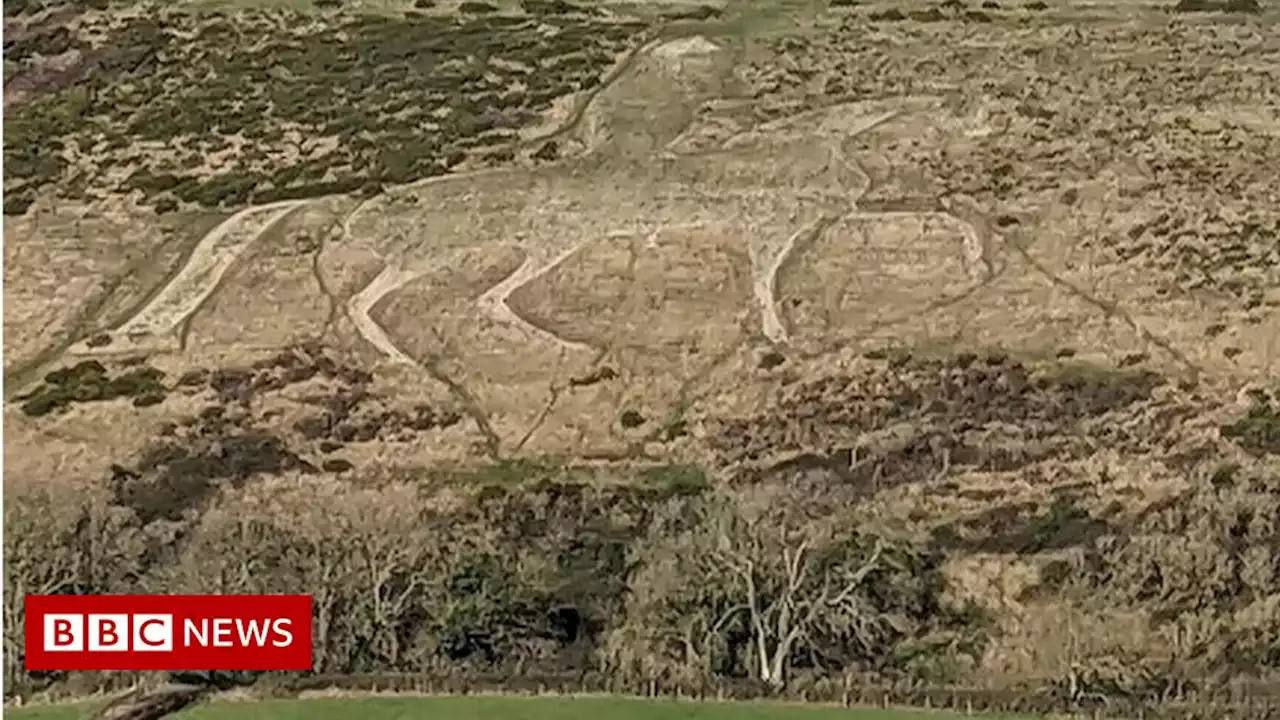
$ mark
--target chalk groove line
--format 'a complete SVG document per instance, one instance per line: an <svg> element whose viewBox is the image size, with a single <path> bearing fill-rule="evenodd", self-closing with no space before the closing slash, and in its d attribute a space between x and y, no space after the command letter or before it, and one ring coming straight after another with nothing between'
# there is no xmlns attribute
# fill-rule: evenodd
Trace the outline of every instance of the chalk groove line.
<svg viewBox="0 0 1280 720"><path fill-rule="evenodd" d="M184 266L145 306L115 329L114 334L134 349L165 349L165 345L177 342L177 331L208 299L218 287L227 272L249 247L307 201L291 200L246 208L222 222L199 241ZM68 349L74 354L89 354L95 351L84 340ZM120 352L119 346L103 348L104 352ZM262 223L255 230L250 221Z"/></svg>

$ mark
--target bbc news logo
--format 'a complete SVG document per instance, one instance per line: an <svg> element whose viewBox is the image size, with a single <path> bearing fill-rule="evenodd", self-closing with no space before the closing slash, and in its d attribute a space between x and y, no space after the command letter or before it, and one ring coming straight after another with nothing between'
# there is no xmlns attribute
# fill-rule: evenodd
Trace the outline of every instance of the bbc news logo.
<svg viewBox="0 0 1280 720"><path fill-rule="evenodd" d="M312 669L311 598L303 595L157 596L29 596L25 597L25 665L27 670L308 670Z"/></svg>

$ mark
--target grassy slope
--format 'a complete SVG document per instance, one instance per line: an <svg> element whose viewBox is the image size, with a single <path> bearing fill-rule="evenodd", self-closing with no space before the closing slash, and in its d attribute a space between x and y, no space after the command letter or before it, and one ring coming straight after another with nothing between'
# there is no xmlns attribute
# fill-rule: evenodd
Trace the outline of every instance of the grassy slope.
<svg viewBox="0 0 1280 720"><path fill-rule="evenodd" d="M193 720L248 720L254 718L274 720L335 720L341 718L358 718L362 720L399 720L437 718L456 720L834 720L950 720L961 718L959 714L904 710L860 709L770 704L679 702L597 697L585 698L492 697L457 697L277 700L254 703L226 702L200 706L179 716ZM84 705L63 705L11 710L4 714L17 720L79 720L89 714Z"/></svg>

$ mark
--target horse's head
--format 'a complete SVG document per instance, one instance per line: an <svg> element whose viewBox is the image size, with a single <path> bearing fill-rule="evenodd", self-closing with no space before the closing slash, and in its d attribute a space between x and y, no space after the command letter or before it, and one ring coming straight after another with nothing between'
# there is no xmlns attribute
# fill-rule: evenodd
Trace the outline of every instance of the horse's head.
<svg viewBox="0 0 1280 720"><path fill-rule="evenodd" d="M732 59L724 48L701 36L656 43L639 52L631 64L618 78L595 97L585 115L583 130L591 145L607 155L638 160L651 159L687 128L700 104L723 93L724 86L732 74Z"/></svg>

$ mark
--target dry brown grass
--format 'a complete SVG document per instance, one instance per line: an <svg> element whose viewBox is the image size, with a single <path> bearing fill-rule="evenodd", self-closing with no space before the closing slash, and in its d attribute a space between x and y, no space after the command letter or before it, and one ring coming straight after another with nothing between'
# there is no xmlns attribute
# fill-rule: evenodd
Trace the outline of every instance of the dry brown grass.
<svg viewBox="0 0 1280 720"><path fill-rule="evenodd" d="M31 382L30 374L58 358L67 346L121 323L133 315L148 296L158 290L198 240L222 219L214 214L184 214L158 219L146 212L124 212L69 206L6 220L5 279L6 377L11 386Z"/></svg>
<svg viewBox="0 0 1280 720"><path fill-rule="evenodd" d="M1146 683L1160 673L1187 679L1225 670L1234 651L1272 669L1266 638L1279 628L1275 517L1277 402L1248 394L1280 374L1280 219L1268 194L1280 178L1280 128L1263 90L1274 77L1275 48L1253 41L1276 28L1268 16L1223 25L1064 7L1053 13L992 9L992 20L891 21L862 8L832 10L810 33L746 39L741 56L691 41L643 57L593 99L536 170L517 163L403 187L372 198L335 197L300 203L272 224L228 221L244 246L214 288L192 280L185 292L213 291L190 312L154 298L219 217L155 217L110 208L76 221L71 208L41 209L9 222L6 237L6 375L27 389L54 365L92 354L112 366L139 359L166 372L166 401L141 409L124 400L79 403L37 418L6 408L6 490L38 507L121 480L138 513L149 493L172 500L182 457L206 473L186 507L194 538L177 570L182 588L201 579L200 552L249 563L231 536L248 516L270 531L325 543L374 543L388 528L369 519L382 506L406 536L434 500L410 496L427 468L482 466L505 479L536 473L515 461L605 465L625 479L647 463L694 462L722 486L780 485L875 532L943 551L951 601L976 603L993 618L988 647L974 666L990 682ZM89 341L139 312L167 319L161 344ZM50 538L75 517L48 516Z"/></svg>

